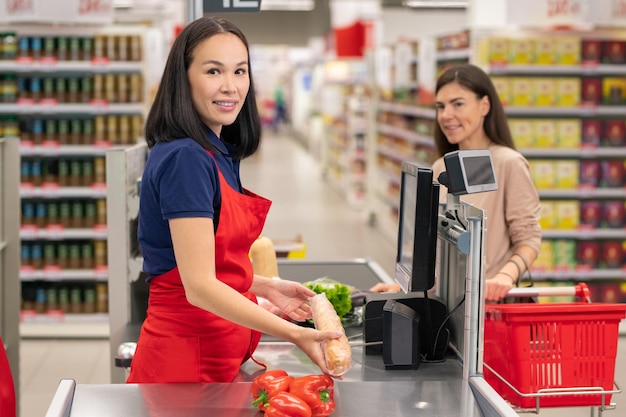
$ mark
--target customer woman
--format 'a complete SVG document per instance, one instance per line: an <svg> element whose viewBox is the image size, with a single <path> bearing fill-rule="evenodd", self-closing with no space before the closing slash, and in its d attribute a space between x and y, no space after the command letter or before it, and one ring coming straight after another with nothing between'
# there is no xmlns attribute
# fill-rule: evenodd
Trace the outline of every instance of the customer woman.
<svg viewBox="0 0 626 417"><path fill-rule="evenodd" d="M263 332L295 343L325 374L327 371L320 343L340 336L335 332L323 332L297 325L258 306L256 296L265 298L294 320L304 320L312 314L307 300L315 293L298 283L254 275L249 257L250 246L260 234L271 202L242 188L239 172L240 161L256 151L260 143L261 131L250 65L249 48L244 34L230 21L214 17L203 17L191 23L180 33L172 46L156 96L146 121L145 136L150 150L141 184L138 237L144 260L143 269L149 275L150 289L147 316L143 324L127 383L230 382L237 377L240 366L251 357Z"/></svg>
<svg viewBox="0 0 626 417"><path fill-rule="evenodd" d="M449 67L439 78L436 85L436 123L434 137L439 157L432 166L435 179L445 170L443 155L456 150L489 149L492 157L498 187L497 191L465 195L462 200L485 210L487 215L485 274L485 300L490 301L500 301L531 266L539 253L541 242L541 229L539 223L539 198L531 177L528 161L515 148L508 126L505 113L494 86L488 75L478 67L470 64L463 64ZM377 284L371 291L399 291L400 287L395 284ZM441 186L442 201L446 199L447 189Z"/></svg>

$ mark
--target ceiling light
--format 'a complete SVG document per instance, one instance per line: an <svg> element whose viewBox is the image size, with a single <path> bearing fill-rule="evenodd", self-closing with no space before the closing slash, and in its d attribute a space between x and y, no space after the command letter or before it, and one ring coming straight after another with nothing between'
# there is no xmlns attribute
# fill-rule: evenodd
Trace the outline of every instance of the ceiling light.
<svg viewBox="0 0 626 417"><path fill-rule="evenodd" d="M290 11L310 11L314 10L315 4L315 0L261 0L261 11L266 11L270 10L275 11L281 10Z"/></svg>
<svg viewBox="0 0 626 417"><path fill-rule="evenodd" d="M403 0L403 6L413 8L468 8L468 0L449 1L445 0Z"/></svg>

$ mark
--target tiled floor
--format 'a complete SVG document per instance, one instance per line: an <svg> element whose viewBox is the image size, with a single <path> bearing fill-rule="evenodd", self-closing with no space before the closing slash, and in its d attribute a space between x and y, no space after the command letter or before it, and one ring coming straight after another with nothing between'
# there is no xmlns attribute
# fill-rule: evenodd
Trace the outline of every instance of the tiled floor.
<svg viewBox="0 0 626 417"><path fill-rule="evenodd" d="M391 274L394 266L394 245L367 225L365 213L349 208L345 201L322 180L319 163L296 142L287 137L271 136L265 141L259 154L246 161L242 169L243 182L249 188L274 201L264 233L271 238L293 238L300 233L306 245L307 258L317 260L344 259L358 257L368 257L378 262L384 270ZM21 341L21 358L20 417L43 417L53 396L60 378L74 378L79 384L109 383L109 364L111 359L107 340L41 340L27 339ZM622 337L619 342L616 376L617 384L626 387L626 338ZM541 410L540 416L557 416L580 417L590 415L590 408ZM615 396L615 401L620 405L617 410L604 413L609 417L626 416L626 393Z"/></svg>

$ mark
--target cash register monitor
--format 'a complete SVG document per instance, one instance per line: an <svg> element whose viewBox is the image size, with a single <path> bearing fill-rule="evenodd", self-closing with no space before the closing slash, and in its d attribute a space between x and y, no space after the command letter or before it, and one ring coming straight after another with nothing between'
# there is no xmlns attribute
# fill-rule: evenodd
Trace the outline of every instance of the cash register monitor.
<svg viewBox="0 0 626 417"><path fill-rule="evenodd" d="M418 166L415 162L403 161L401 171L401 186L398 229L398 238L396 264L396 280L405 293L426 291L433 287L435 279L435 264L437 240L437 228L439 197L439 184L433 181L433 169Z"/></svg>

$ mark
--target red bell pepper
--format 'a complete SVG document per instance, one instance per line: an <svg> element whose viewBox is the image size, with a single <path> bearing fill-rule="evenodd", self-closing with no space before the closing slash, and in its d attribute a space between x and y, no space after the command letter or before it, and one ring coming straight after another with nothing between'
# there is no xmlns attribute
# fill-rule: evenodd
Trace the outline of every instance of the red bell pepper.
<svg viewBox="0 0 626 417"><path fill-rule="evenodd" d="M335 408L334 395L334 383L333 379L326 375L320 374L297 377L290 383L289 392L294 395L303 400L311 407L312 417L325 417L331 414Z"/></svg>
<svg viewBox="0 0 626 417"><path fill-rule="evenodd" d="M288 392L283 391L270 398L268 407L265 410L265 417L311 417L311 410L305 401Z"/></svg>
<svg viewBox="0 0 626 417"><path fill-rule="evenodd" d="M283 370L270 370L260 375L253 380L251 387L251 392L253 397L253 401L252 405L256 407L260 410L264 410L267 406L270 399L277 394L284 391L288 391L290 383L294 378L290 376Z"/></svg>

